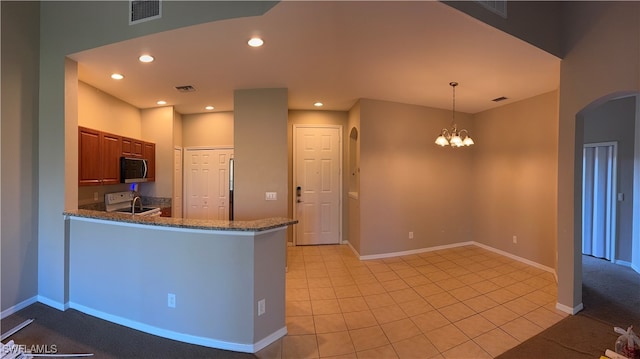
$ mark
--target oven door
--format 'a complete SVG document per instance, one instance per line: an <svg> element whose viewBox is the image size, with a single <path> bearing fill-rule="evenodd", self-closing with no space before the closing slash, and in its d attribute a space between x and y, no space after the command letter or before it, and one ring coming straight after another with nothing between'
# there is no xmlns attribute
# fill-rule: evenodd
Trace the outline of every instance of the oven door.
<svg viewBox="0 0 640 359"><path fill-rule="evenodd" d="M147 160L138 158L120 157L120 183L132 183L145 182L147 181L148 167Z"/></svg>

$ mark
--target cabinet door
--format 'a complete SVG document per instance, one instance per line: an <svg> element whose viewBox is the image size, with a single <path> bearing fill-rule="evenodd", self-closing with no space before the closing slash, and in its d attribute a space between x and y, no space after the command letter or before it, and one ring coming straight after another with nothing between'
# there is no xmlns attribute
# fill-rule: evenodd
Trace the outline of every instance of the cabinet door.
<svg viewBox="0 0 640 359"><path fill-rule="evenodd" d="M102 175L103 171L102 167L101 138L101 133L98 131L86 128L79 127L79 151L78 155L79 159L78 169L79 181L79 186L92 185L98 185L102 184Z"/></svg>
<svg viewBox="0 0 640 359"><path fill-rule="evenodd" d="M144 150L144 145L142 141L138 140L133 140L131 145L132 153L132 157L139 158L143 158L144 156L143 152Z"/></svg>
<svg viewBox="0 0 640 359"><path fill-rule="evenodd" d="M148 166L148 170L147 181L151 182L155 181L155 144L153 143L143 142L143 156L147 161Z"/></svg>
<svg viewBox="0 0 640 359"><path fill-rule="evenodd" d="M122 147L122 151L121 155L125 157L132 157L132 144L133 140L129 138L125 137L121 137Z"/></svg>
<svg viewBox="0 0 640 359"><path fill-rule="evenodd" d="M143 154L144 148L142 140L131 139L133 138L122 137L122 156L134 158L143 158Z"/></svg>
<svg viewBox="0 0 640 359"><path fill-rule="evenodd" d="M122 145L121 138L118 136L106 133L102 133L102 167L103 169L102 184L106 185L109 184L115 184L120 183L120 166L119 161L122 150Z"/></svg>

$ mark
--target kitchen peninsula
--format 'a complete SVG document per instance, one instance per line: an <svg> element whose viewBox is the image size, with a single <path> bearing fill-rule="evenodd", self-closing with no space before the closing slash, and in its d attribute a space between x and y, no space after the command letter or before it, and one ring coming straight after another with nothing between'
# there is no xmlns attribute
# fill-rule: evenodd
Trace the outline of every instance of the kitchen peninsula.
<svg viewBox="0 0 640 359"><path fill-rule="evenodd" d="M139 216L88 210L76 210L64 212L69 250L68 267L69 307L100 318L149 333L185 342L222 349L254 353L286 334L285 309L286 227L297 222L284 218L272 218L250 221L223 221Z"/></svg>

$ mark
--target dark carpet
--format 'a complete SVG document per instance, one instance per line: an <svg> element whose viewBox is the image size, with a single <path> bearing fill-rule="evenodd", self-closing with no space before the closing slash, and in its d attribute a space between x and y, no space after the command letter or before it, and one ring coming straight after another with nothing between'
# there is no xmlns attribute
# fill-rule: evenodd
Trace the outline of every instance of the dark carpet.
<svg viewBox="0 0 640 359"><path fill-rule="evenodd" d="M596 359L603 355L606 349L614 349L615 342L619 335L612 330L616 326L626 329L631 325L640 330L640 275L629 268L613 264L608 261L588 256L583 256L583 301L584 309L576 315L570 316L514 348L497 357L501 359L544 358L585 358Z"/></svg>
<svg viewBox="0 0 640 359"><path fill-rule="evenodd" d="M118 358L210 358L238 359L257 358L251 354L226 351L189 344L159 337L102 320L71 309L62 312L40 303L36 303L2 320L0 327L3 334L28 319L35 319L33 323L3 341L5 343L12 339L16 343L29 347L38 345L56 349L59 354L86 353L93 353L93 358L107 359Z"/></svg>

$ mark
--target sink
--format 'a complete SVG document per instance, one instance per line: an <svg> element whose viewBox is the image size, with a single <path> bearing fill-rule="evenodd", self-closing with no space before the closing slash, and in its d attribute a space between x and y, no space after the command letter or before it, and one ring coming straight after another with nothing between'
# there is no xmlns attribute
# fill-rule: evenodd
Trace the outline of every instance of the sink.
<svg viewBox="0 0 640 359"><path fill-rule="evenodd" d="M139 208L141 207L136 206L134 212L135 213L137 214L155 210L158 208L152 207L145 207ZM129 207L127 208L117 209L116 212L125 213L132 213L132 211L131 207Z"/></svg>

